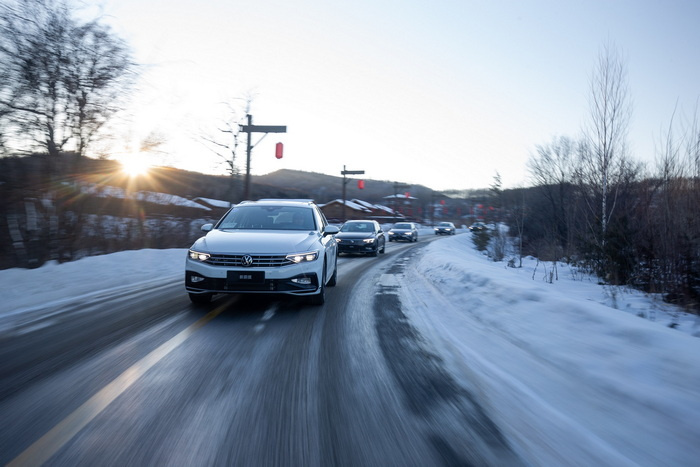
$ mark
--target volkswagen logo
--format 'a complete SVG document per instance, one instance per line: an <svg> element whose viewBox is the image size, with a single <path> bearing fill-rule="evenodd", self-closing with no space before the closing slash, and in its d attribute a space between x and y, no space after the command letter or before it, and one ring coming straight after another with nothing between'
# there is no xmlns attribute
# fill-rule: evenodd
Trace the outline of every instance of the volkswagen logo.
<svg viewBox="0 0 700 467"><path fill-rule="evenodd" d="M253 264L253 260L252 256L248 255L244 255L241 260L243 266L252 266Z"/></svg>

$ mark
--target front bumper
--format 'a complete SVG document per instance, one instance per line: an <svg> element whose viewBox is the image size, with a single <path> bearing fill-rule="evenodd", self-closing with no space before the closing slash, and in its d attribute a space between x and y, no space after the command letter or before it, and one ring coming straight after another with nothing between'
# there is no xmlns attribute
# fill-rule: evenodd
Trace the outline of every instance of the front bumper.
<svg viewBox="0 0 700 467"><path fill-rule="evenodd" d="M322 266L322 261L314 261L313 266L308 264L298 264L272 268L250 268L213 266L192 260L188 258L186 262L185 281L185 289L191 293L260 293L302 295L312 295L320 291L319 285L322 272L316 270L317 264Z"/></svg>
<svg viewBox="0 0 700 467"><path fill-rule="evenodd" d="M378 242L370 243L366 243L361 240L349 241L345 240L338 243L338 253L349 253L362 254L373 253L377 250L378 246Z"/></svg>
<svg viewBox="0 0 700 467"><path fill-rule="evenodd" d="M390 238L391 240L396 241L402 240L403 241L412 241L414 237L409 233L410 234L393 234Z"/></svg>

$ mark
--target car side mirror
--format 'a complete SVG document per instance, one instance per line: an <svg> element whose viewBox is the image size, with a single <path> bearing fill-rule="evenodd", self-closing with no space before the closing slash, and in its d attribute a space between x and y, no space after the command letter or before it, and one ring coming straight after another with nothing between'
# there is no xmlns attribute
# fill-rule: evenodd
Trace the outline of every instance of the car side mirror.
<svg viewBox="0 0 700 467"><path fill-rule="evenodd" d="M208 232L212 230L213 229L213 225L212 223L208 223L201 226L201 231L206 232Z"/></svg>
<svg viewBox="0 0 700 467"><path fill-rule="evenodd" d="M323 230L323 236L332 235L338 234L340 230L337 226L327 225Z"/></svg>

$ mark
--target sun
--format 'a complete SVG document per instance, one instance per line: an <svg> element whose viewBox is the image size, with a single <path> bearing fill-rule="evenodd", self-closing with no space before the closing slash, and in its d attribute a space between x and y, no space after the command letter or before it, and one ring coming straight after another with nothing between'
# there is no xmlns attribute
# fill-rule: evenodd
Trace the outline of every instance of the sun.
<svg viewBox="0 0 700 467"><path fill-rule="evenodd" d="M122 170L128 175L133 177L146 175L148 173L150 166L143 157L134 156L130 156L121 160Z"/></svg>

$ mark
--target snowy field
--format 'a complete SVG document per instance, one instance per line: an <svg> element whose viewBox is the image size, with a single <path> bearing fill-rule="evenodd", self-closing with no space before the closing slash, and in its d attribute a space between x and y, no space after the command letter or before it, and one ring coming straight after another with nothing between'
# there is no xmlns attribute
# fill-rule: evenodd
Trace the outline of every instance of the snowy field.
<svg viewBox="0 0 700 467"><path fill-rule="evenodd" d="M428 348L437 353L464 387L479 395L489 412L520 453L535 465L699 465L700 451L700 320L639 292L597 285L596 280L560 264L539 264L531 258L524 260L523 268L509 268L505 262L493 263L474 249L469 233L435 240L407 261L399 282L407 285L399 289L405 314L424 337ZM36 270L0 270L3 289L0 307L0 333L23 313L53 303L131 287L137 284L181 280L186 249L129 251L83 259L61 265L50 263Z"/></svg>

